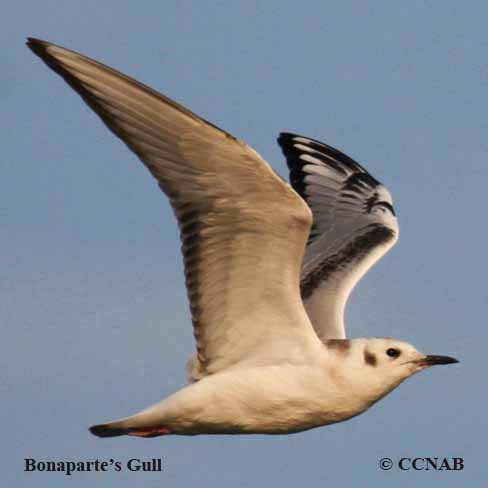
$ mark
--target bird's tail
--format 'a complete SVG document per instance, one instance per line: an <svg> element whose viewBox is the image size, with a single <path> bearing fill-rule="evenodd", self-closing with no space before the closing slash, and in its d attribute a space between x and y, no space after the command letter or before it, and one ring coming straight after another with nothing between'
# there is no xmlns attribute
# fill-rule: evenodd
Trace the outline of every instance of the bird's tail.
<svg viewBox="0 0 488 488"><path fill-rule="evenodd" d="M153 425L158 422L148 422L146 416L141 413L134 416L102 424L95 425L90 427L89 430L92 434L102 438L109 437L114 437L123 435L127 435L141 437L154 437L171 434L171 431L168 427L160 425Z"/></svg>
<svg viewBox="0 0 488 488"><path fill-rule="evenodd" d="M100 424L89 427L89 431L93 434L99 437L114 437L124 435L128 435L130 430L126 427L119 426L117 422L109 422L111 423Z"/></svg>

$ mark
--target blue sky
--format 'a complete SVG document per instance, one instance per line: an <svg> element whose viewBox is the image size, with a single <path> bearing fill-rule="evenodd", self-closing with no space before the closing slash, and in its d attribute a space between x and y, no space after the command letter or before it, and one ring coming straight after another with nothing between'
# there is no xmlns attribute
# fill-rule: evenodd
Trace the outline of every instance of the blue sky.
<svg viewBox="0 0 488 488"><path fill-rule="evenodd" d="M28 482L58 486L184 486L332 485L349 486L483 486L486 478L486 342L486 227L488 38L486 34L487 2L362 1L257 2L59 1L12 1L3 9L0 24L2 48L0 139L2 143L0 191L0 283L2 438L2 477L9 486L25 486ZM184 363L194 347L183 281L177 229L170 208L147 171L99 121L65 83L24 47L26 36L39 37L82 52L147 83L252 145L285 177L285 164L275 140L281 130L293 131L326 141L356 158L391 189L402 229L399 244L360 284L351 297L346 316L349 336L391 336L410 341L425 352L452 355L461 359L460 365L434 368L409 380L366 413L345 423L286 437L244 436L101 440L88 434L88 425L132 413L183 386ZM163 473L75 473L69 479L63 474L23 473L23 458L46 460L163 459ZM463 472L380 471L378 461L383 457L464 457Z"/></svg>

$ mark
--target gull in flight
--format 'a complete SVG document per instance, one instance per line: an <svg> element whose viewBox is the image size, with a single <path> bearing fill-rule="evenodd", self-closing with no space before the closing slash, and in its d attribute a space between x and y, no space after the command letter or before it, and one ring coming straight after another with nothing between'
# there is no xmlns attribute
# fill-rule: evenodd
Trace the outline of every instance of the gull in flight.
<svg viewBox="0 0 488 488"><path fill-rule="evenodd" d="M123 435L150 437L171 434L287 434L342 421L362 413L413 374L433 365L458 362L453 357L423 354L408 343L389 338L346 339L343 319L344 307L351 290L368 269L394 245L399 234L390 192L349 156L325 144L296 134L282 133L278 140L290 170L291 187L252 148L161 94L123 74L75 52L38 39L28 39L28 47L67 82L99 116L107 127L135 153L156 179L162 191L167 195L179 223L186 281L197 351L187 364L189 385L135 415L91 427L90 431L101 438Z"/></svg>

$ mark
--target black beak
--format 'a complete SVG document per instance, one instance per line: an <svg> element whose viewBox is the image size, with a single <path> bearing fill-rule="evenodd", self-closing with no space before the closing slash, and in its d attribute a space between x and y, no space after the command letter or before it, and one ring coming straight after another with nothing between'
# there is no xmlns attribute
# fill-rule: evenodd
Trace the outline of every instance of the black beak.
<svg viewBox="0 0 488 488"><path fill-rule="evenodd" d="M427 367L427 366L440 365L457 363L460 362L456 359L448 356L436 355L426 355L425 357L415 362L420 365Z"/></svg>

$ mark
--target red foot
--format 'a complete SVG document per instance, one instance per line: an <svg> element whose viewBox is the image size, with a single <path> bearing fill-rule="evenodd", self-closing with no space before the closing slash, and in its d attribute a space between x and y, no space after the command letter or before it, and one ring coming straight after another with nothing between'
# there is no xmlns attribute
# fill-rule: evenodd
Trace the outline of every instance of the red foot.
<svg viewBox="0 0 488 488"><path fill-rule="evenodd" d="M142 428L138 430L132 430L127 433L127 435L135 436L140 437L147 438L154 437L171 434L170 428L162 427L150 427L148 428Z"/></svg>

